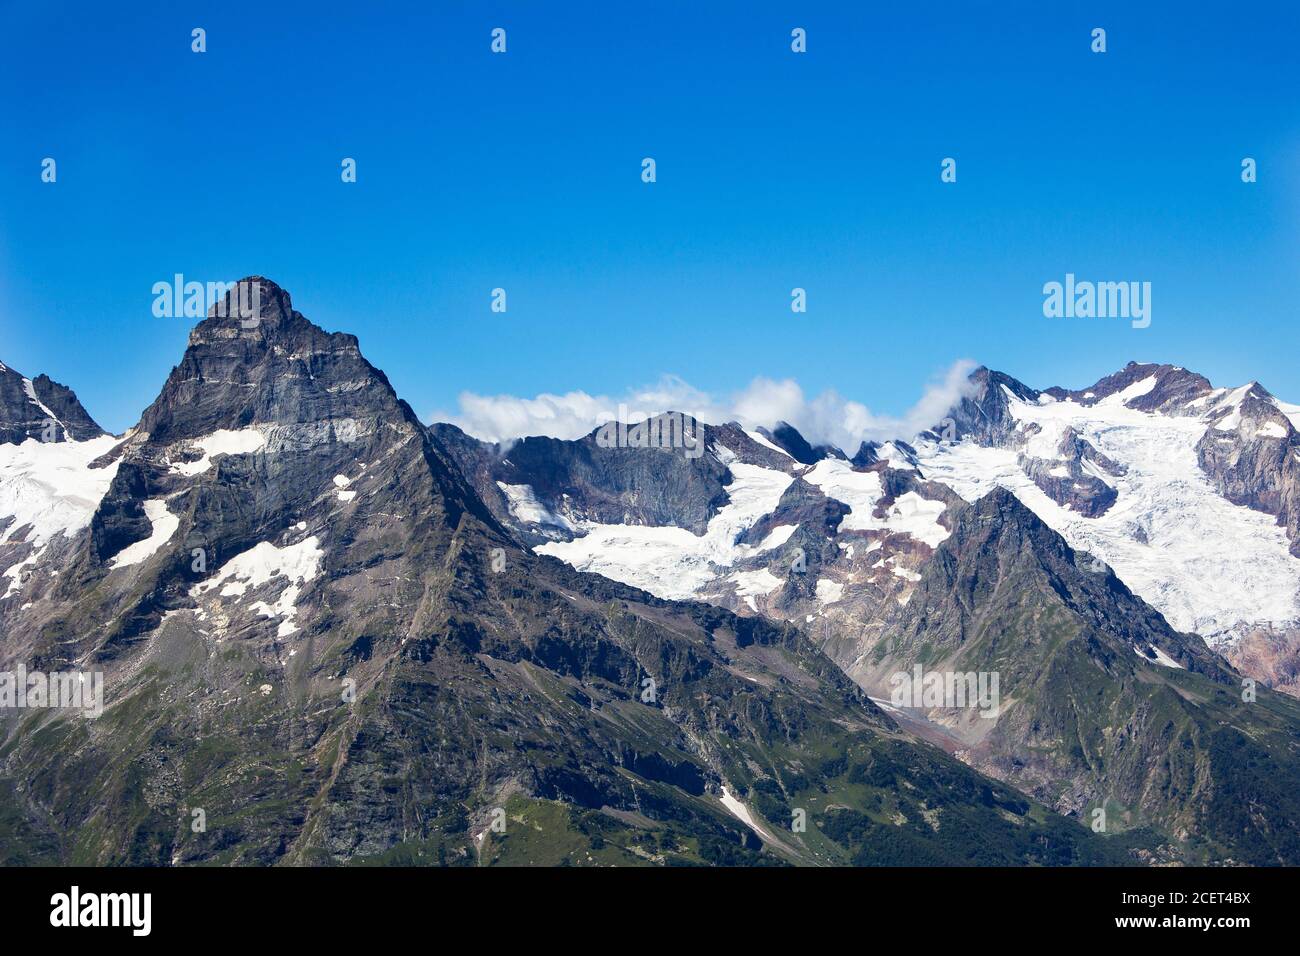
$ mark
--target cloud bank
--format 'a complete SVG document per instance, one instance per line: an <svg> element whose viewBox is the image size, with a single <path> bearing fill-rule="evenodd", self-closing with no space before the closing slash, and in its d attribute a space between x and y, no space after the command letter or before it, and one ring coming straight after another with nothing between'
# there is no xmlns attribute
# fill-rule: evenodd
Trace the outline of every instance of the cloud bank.
<svg viewBox="0 0 1300 956"><path fill-rule="evenodd" d="M579 390L560 395L545 393L529 398L506 395L485 396L470 392L460 393L457 413L435 412L432 420L451 422L469 434L487 441L507 443L522 437L542 435L564 439L581 438L608 421L621 418L632 423L666 411L681 411L713 425L735 420L748 428L773 427L782 420L791 424L813 444L831 444L853 453L862 441L908 440L940 421L954 404L970 393L969 375L978 365L966 358L953 364L942 376L926 385L919 400L901 416L882 415L829 389L809 399L796 381L756 378L744 389L726 398L718 398L674 376L666 376L652 386L631 390L620 396L594 396Z"/></svg>

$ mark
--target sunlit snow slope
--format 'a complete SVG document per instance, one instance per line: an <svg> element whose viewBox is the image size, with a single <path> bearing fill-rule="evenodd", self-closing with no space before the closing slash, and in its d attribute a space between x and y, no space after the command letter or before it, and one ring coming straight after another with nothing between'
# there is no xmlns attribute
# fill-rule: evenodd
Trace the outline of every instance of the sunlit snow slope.
<svg viewBox="0 0 1300 956"><path fill-rule="evenodd" d="M1127 474L1103 478L1119 492L1114 506L1098 517L1085 517L1051 500L1019 467L1015 448L983 447L967 440L956 443L917 442L918 462L927 476L944 482L970 501L1001 485L1008 488L1075 548L1086 550L1108 563L1129 587L1163 613L1175 628L1200 633L1212 642L1230 639L1245 626L1259 624L1287 625L1300 619L1300 560L1290 554L1285 533L1270 515L1231 503L1217 493L1197 463L1195 446L1208 427L1204 419L1138 411L1125 404L1144 394L1144 381L1089 406L1044 395L1037 405L1018 399L1007 390L1008 406L1018 425L1037 423L1042 429L1035 441L1069 426L1106 456L1127 467Z"/></svg>

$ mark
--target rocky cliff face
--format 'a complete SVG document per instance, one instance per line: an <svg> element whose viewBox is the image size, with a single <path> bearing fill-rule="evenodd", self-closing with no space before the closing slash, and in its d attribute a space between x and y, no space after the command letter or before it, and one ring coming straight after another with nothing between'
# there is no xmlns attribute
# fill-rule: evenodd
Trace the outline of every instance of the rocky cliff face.
<svg viewBox="0 0 1300 956"><path fill-rule="evenodd" d="M85 441L106 434L87 413L71 390L42 374L31 380L0 362L0 443L20 444L29 439L40 441Z"/></svg>
<svg viewBox="0 0 1300 956"><path fill-rule="evenodd" d="M785 471L791 467L789 456L759 444L736 425L710 426L675 412L642 422L601 424L581 440L567 441L545 437L527 437L505 446L476 441L452 425L437 423L429 428L435 439L446 448L496 515L526 538L571 538L575 525L584 522L684 528L700 536L728 498L725 489L733 478L726 462L710 451L721 443L743 449L746 461ZM672 438L679 431L689 436L683 442Z"/></svg>
<svg viewBox="0 0 1300 956"><path fill-rule="evenodd" d="M1211 406L1211 424L1197 446L1198 461L1219 492L1230 501L1273 516L1285 527L1293 555L1300 556L1300 438L1289 416L1283 412L1271 395L1256 383L1237 391Z"/></svg>

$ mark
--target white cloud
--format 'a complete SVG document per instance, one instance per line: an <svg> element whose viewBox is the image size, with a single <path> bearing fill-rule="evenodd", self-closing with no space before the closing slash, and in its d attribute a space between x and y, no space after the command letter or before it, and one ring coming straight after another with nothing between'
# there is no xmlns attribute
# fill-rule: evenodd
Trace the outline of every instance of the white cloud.
<svg viewBox="0 0 1300 956"><path fill-rule="evenodd" d="M912 439L917 433L938 423L955 403L969 392L968 376L977 365L968 359L955 362L939 380L929 383L917 403L900 417L876 414L862 404L828 390L809 400L795 380L754 379L745 389L722 401L675 376L666 376L652 386L632 390L619 397L591 395L581 390L560 395L544 393L530 399L507 395L485 396L463 391L458 398L459 410L456 414L434 413L434 421L449 421L482 440L502 442L537 434L571 440L589 434L605 422L619 418L633 422L667 411L681 411L713 424L736 421L747 427L772 427L782 420L791 423L813 444L829 443L853 453L863 440Z"/></svg>

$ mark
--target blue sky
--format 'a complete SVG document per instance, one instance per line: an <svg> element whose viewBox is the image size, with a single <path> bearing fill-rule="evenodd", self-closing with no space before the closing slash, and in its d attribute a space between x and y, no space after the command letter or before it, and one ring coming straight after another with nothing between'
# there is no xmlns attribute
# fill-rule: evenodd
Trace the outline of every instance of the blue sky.
<svg viewBox="0 0 1300 956"><path fill-rule="evenodd" d="M1040 385L1082 386L1134 359L1186 365L1225 385L1258 379L1282 397L1299 401L1300 203L1300 14L1293 3L935 3L895 6L855 3L463 3L284 5L234 3L28 4L0 1L0 359L30 375L42 370L75 388L101 424L118 431L132 425L184 351L189 322L153 316L151 286L178 273L204 281L264 273L291 291L296 307L326 329L351 331L421 416L456 408L460 392L520 395L578 390L613 396L671 374L721 396L759 377L797 380L809 396L830 388L885 414L899 414L956 359L971 358ZM1152 326L1135 330L1124 320L1043 318L1041 286L1070 272L1084 279L1152 282ZM791 287L807 289L808 313L790 312ZM790 52L790 29L807 29L808 53ZM1259 161L1258 183L1239 181L1244 156ZM507 54L489 52L492 28L507 29ZM190 30L205 27L209 52L191 53ZM508 313L489 311L492 288L507 289ZM57 159L58 183L40 182L41 159ZM358 182L340 182L341 158L357 159ZM958 182L940 183L942 158L957 159ZM644 156L656 158L658 182L640 182ZM1107 29L1107 53L1089 51L1095 26Z"/></svg>

